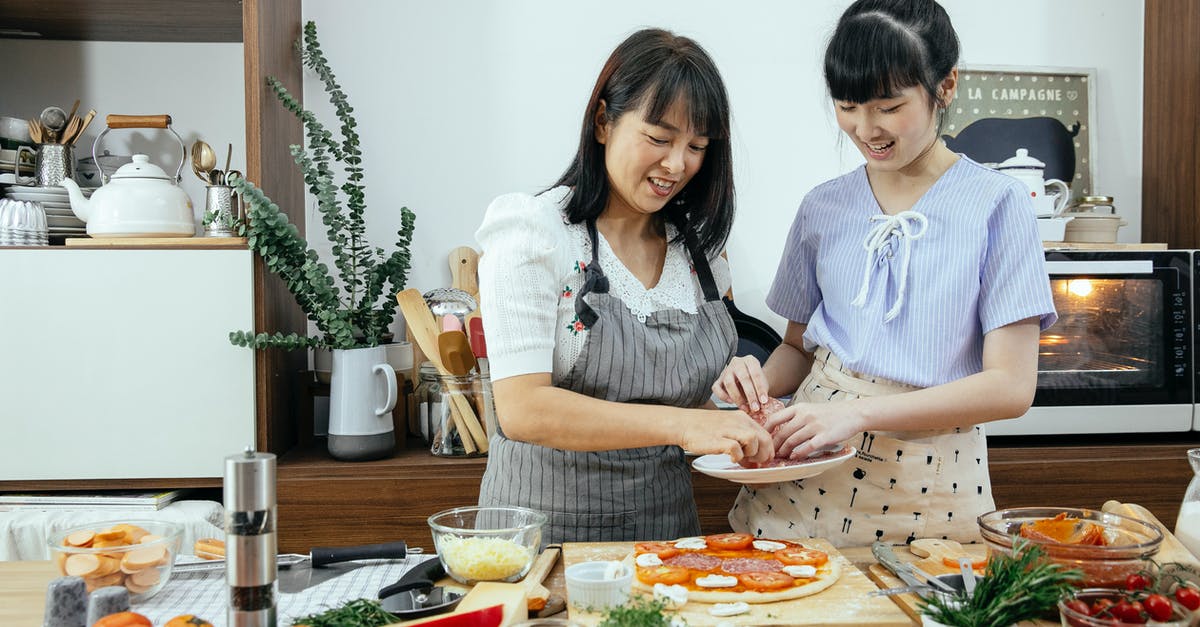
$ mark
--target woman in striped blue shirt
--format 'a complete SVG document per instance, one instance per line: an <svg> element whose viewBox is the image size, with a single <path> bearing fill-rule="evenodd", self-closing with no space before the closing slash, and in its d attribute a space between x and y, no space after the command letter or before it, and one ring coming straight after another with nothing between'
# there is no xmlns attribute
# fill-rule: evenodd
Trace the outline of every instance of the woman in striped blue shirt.
<svg viewBox="0 0 1200 627"><path fill-rule="evenodd" d="M1030 407L1035 390L1039 332L1056 320L1033 208L1021 183L951 151L939 140L940 119L956 93L958 38L944 9L932 0L858 0L843 13L825 53L824 73L840 127L865 157L866 164L809 192L797 212L766 304L789 321L783 343L761 367L752 357L733 360L712 388L719 398L754 411L771 396L794 394L792 404L766 420L779 456L798 459L845 442L858 448L855 458L821 475L806 480L743 488L729 516L733 529L767 537L818 536L839 546L939 536L969 542L978 538L975 516L993 509L983 422L1020 416Z"/></svg>

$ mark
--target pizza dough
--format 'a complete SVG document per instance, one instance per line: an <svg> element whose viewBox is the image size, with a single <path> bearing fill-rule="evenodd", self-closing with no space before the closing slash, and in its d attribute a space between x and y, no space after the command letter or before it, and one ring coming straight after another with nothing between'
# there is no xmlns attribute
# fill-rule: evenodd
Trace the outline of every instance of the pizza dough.
<svg viewBox="0 0 1200 627"><path fill-rule="evenodd" d="M834 584L842 574L840 564L823 552L805 547L802 543L777 540L756 540L747 534L722 534L714 536L705 536L705 548L678 548L698 545L691 539L683 539L675 542L651 543L640 543L624 561L635 570L633 589L652 593L656 566L638 566L637 555L660 552L667 557L661 561L675 575L680 567L689 570L687 581L674 582L687 588L689 602L714 603L727 603L742 602L754 604L767 603L795 599L819 593ZM816 567L811 577L791 577L791 584L783 588L762 591L750 589L740 581L741 577L761 573L777 573L768 577L778 578L784 572L785 564L777 557L780 550L764 550L753 545L774 549L774 545L781 545L794 556L799 550L817 554L815 561L824 558ZM736 585L716 588L707 588L695 583L700 578L718 583L723 576L740 579ZM743 548L725 548L731 539L740 535L754 542Z"/></svg>

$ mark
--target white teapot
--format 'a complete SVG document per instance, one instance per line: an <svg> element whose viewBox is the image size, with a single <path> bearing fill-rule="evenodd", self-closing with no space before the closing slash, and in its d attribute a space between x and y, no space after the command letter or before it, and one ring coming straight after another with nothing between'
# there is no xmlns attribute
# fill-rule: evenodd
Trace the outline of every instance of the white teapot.
<svg viewBox="0 0 1200 627"><path fill-rule="evenodd" d="M62 179L61 184L68 192L72 211L87 224L87 233L93 237L192 237L195 233L193 206L189 196L178 184L186 154L182 140L170 127L171 119L169 115L146 116L108 115L106 128L93 143L93 161L102 139L111 129L146 128L159 128L167 130L178 140L181 152L180 162L173 177L149 161L149 157L142 154L132 155L132 162L121 166L109 178L101 171L101 187L95 190L90 199L83 194L76 182L69 178Z"/></svg>
<svg viewBox="0 0 1200 627"><path fill-rule="evenodd" d="M1034 157L1029 156L1027 148L1018 148L1014 156L997 165L995 169L1022 181L1028 187L1037 217L1046 217L1053 216L1061 212L1069 202L1070 192L1068 184L1058 179L1043 180L1045 164ZM1050 193L1054 188L1058 190L1057 194Z"/></svg>

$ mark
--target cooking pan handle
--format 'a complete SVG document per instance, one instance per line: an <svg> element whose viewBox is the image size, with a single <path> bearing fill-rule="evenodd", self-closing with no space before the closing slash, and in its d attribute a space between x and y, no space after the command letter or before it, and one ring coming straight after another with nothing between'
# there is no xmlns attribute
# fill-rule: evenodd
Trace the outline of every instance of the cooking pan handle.
<svg viewBox="0 0 1200 627"><path fill-rule="evenodd" d="M432 588L435 581L440 580L446 574L439 557L425 561L409 570L397 581L381 589L378 595L379 600L410 590Z"/></svg>
<svg viewBox="0 0 1200 627"><path fill-rule="evenodd" d="M320 567L333 563L364 559L403 559L407 554L407 547L404 541L347 547L313 547L310 553L313 567Z"/></svg>
<svg viewBox="0 0 1200 627"><path fill-rule="evenodd" d="M96 138L93 143L92 152L93 160L100 172L102 185L108 182L108 175L104 173L103 168L97 158L97 149L102 139L110 130L117 129L144 128L159 128L167 130L176 138L180 145L181 157L175 176L175 183L180 183L182 179L182 169L187 159L186 148L182 139L171 126L172 120L169 114L153 115L129 115L111 114L106 117L106 127Z"/></svg>

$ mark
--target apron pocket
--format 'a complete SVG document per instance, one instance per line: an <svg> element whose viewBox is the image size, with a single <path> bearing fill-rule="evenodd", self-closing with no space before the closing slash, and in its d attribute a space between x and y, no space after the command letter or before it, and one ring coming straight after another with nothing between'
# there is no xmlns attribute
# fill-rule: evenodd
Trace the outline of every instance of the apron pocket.
<svg viewBox="0 0 1200 627"><path fill-rule="evenodd" d="M634 533L636 526L636 511L593 513L543 511L548 517L547 529L544 535L553 542L561 542L563 538L569 538L575 542L606 542L627 540Z"/></svg>

